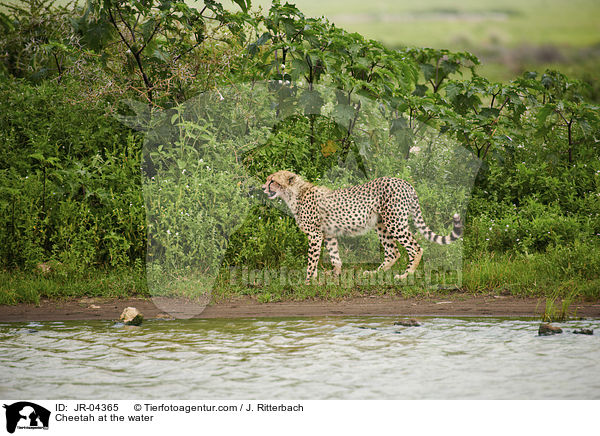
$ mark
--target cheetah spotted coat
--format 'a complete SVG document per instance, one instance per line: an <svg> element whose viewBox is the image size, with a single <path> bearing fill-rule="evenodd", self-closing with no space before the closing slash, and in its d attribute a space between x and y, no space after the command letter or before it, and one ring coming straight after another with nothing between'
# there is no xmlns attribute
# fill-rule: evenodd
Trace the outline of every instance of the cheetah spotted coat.
<svg viewBox="0 0 600 436"><path fill-rule="evenodd" d="M342 263L339 256L337 236L363 234L376 227L380 241L384 248L384 261L376 270L367 273L390 269L399 257L397 242L408 251L409 262L403 275L397 275L395 279L401 279L414 272L419 264L423 251L411 233L409 227L409 217L412 217L415 226L427 240L440 244L448 244L462 236L462 224L458 214L454 215L454 228L449 236L439 236L429 229L423 220L416 192L408 182L397 178L384 177L376 179L361 185L335 190L311 184L292 172L286 171L278 171L268 177L263 187L270 200L279 197L284 200L294 215L299 228L308 235L309 242L308 265L306 277L307 284L315 276L323 242L328 250L335 274L341 273Z"/></svg>

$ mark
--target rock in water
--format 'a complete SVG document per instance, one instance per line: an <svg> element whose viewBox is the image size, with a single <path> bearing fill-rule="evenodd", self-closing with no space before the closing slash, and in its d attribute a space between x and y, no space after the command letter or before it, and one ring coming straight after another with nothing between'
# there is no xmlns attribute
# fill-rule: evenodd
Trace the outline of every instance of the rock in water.
<svg viewBox="0 0 600 436"><path fill-rule="evenodd" d="M540 324L538 332L538 335L542 336L553 335L562 333L562 329L558 327L553 326L549 324Z"/></svg>
<svg viewBox="0 0 600 436"><path fill-rule="evenodd" d="M420 326L420 324L417 320L413 319L408 319L406 320L401 320L394 322L394 325L398 325L408 327L415 327Z"/></svg>
<svg viewBox="0 0 600 436"><path fill-rule="evenodd" d="M593 330L591 329L582 329L578 330L574 330L573 333L575 334L592 335L593 335Z"/></svg>
<svg viewBox="0 0 600 436"><path fill-rule="evenodd" d="M143 318L143 314L133 307L126 307L123 311L120 317L120 321L127 325L131 325L138 326L142 324Z"/></svg>

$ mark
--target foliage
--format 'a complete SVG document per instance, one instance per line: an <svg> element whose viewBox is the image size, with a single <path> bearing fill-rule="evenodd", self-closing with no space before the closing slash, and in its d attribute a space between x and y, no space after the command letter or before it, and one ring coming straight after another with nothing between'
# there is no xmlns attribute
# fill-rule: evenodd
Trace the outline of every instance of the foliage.
<svg viewBox="0 0 600 436"><path fill-rule="evenodd" d="M162 126L154 126L153 131L156 135L147 140L143 162L147 179L144 185L148 226L148 261L161 270L156 273L163 276L168 271L189 273L194 271L209 275L215 274L223 257L231 231L239 225L242 217L246 216L248 207L247 188L240 163L236 161L236 143L228 136L228 132L216 130L214 125L203 119L197 119L194 113L203 104L199 102L187 110L181 107L170 116L163 117L159 122ZM210 99L205 106L212 106ZM176 137L175 141L169 141L170 137Z"/></svg>
<svg viewBox="0 0 600 436"><path fill-rule="evenodd" d="M72 2L62 6L54 6L52 0L31 0L22 3L12 4L1 2L0 6L9 13L0 12L0 44L2 50L0 70L15 77L27 78L35 82L39 82L47 78L61 76L70 57L75 55L73 46L78 46L78 39L75 34L69 20L74 7Z"/></svg>
<svg viewBox="0 0 600 436"><path fill-rule="evenodd" d="M71 98L81 100L94 100L98 98L114 104L123 98L134 96L158 105L168 106L175 101L184 101L198 92L211 88L237 64L239 48L244 36L241 30L246 19L251 19L247 13L236 14L228 11L218 2L208 0L200 11L181 1L169 1L89 0L82 6L75 2L60 7L47 0L23 0L16 4L0 3L9 12L0 14L0 69L14 77L22 77L37 82L44 80L62 81L66 77L85 83L87 87ZM247 12L247 4L241 0L238 5Z"/></svg>
<svg viewBox="0 0 600 436"><path fill-rule="evenodd" d="M598 267L600 260L598 253L598 243L594 241L585 243L576 243L571 245L549 247L543 251L530 254L498 253L488 252L467 263L463 272L463 286L473 292L480 292L491 291L519 296L540 295L550 296L554 298L572 298L576 296L591 300L597 299L600 280Z"/></svg>
<svg viewBox="0 0 600 436"><path fill-rule="evenodd" d="M135 296L145 297L149 296L146 284L146 273L140 261L136 265L129 267L88 269L83 271L78 271L59 265L48 273L41 273L37 271L0 271L0 305L7 305L21 303L28 303L39 304L41 299L61 299L79 297L91 297L124 298Z"/></svg>
<svg viewBox="0 0 600 436"><path fill-rule="evenodd" d="M466 202L469 192L452 188L468 170L454 163L454 172L443 170L452 162L460 162L459 150L467 149L482 162L466 215L465 254L467 261L495 255L557 259L562 255L579 265L596 264L600 231L600 159L598 144L600 117L590 87L557 71L529 72L507 83L494 83L478 74L479 60L470 53L426 48L392 49L336 27L324 18L309 18L293 5L276 1L264 15L251 12L247 1L236 1L236 13L211 0L198 9L180 1L89 0L85 5L56 6L41 0L30 0L7 6L0 15L0 134L4 159L0 166L0 261L4 267L32 270L39 263L53 259L72 269L87 265L122 267L142 261L147 253L163 259L162 267L205 273L219 267L215 259L225 259L225 266L245 265L254 268L303 265L307 241L290 217L281 210L259 203L259 192L249 190L249 177L255 185L274 169L291 169L313 182L341 186L384 175L400 176L417 185L428 224L435 229L449 228L448 218ZM106 113L128 117L133 112L121 103L126 98L141 99L162 137L146 138L146 155L142 153L143 134L128 128ZM230 90L266 81L274 99L268 108L256 107L239 112ZM213 99L211 109L190 105L191 97L203 95ZM598 278L585 267L585 272L574 271L576 280L597 284ZM361 240L366 252L377 253L377 238ZM276 123L259 123L268 117L267 110L276 112ZM140 166L146 181L143 202ZM477 289L487 286L473 281L467 285ZM448 147L440 137L463 147ZM156 118L158 108L168 109Z"/></svg>
<svg viewBox="0 0 600 436"><path fill-rule="evenodd" d="M3 161L0 165L0 226L3 230L0 252L3 266L33 268L39 263L52 258L76 268L82 265L129 265L142 256L145 250L145 231L143 203L140 188L139 165L141 146L140 139L114 119L105 116L103 108L68 103L64 90L65 86L77 92L77 85L45 83L33 87L21 81L0 82L0 123L4 126L0 133Z"/></svg>
<svg viewBox="0 0 600 436"><path fill-rule="evenodd" d="M157 91L165 91L171 95L185 94L183 87L188 74L193 71L177 71L183 63L187 69L195 64L194 60L185 65L187 59L197 47L205 43L206 39L215 36L207 35L207 28L210 22L215 22L218 30L211 30L213 35L225 26L234 37L240 30L241 21L236 15L226 11L220 3L208 0L200 11L187 5L184 1L178 0L173 1L153 0L138 2L119 0L89 0L83 15L76 22L77 31L83 38L83 43L93 48L98 52L105 49L107 44L117 37L130 74L141 77L144 87L144 95L150 103L155 101ZM239 5L246 11L247 5L240 0Z"/></svg>

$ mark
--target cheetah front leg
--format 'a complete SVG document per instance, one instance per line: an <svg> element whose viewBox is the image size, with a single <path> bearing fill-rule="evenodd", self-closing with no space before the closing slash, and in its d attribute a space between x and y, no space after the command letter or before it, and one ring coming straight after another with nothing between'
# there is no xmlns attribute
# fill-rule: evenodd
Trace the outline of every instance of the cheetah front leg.
<svg viewBox="0 0 600 436"><path fill-rule="evenodd" d="M318 264L323 240L323 235L320 233L308 234L309 241L308 264L306 278L305 283L309 284L312 278L316 277Z"/></svg>
<svg viewBox="0 0 600 436"><path fill-rule="evenodd" d="M338 242L336 238L331 236L325 236L325 244L328 250L330 258L333 268L333 275L337 276L341 274L342 263L339 255Z"/></svg>

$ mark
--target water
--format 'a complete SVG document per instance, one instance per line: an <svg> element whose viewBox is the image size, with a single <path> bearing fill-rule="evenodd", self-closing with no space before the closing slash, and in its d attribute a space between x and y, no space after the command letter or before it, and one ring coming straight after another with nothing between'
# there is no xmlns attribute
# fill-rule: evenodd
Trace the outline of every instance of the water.
<svg viewBox="0 0 600 436"><path fill-rule="evenodd" d="M537 337L538 321L511 319L460 319L424 318L420 327L396 327L390 317L350 317L338 318L146 321L140 328L117 326L109 322L0 323L0 398L81 399L456 399L600 399L600 320L582 320L561 324L564 334L547 337ZM571 332L580 328L596 329L593 336L577 335Z"/></svg>

